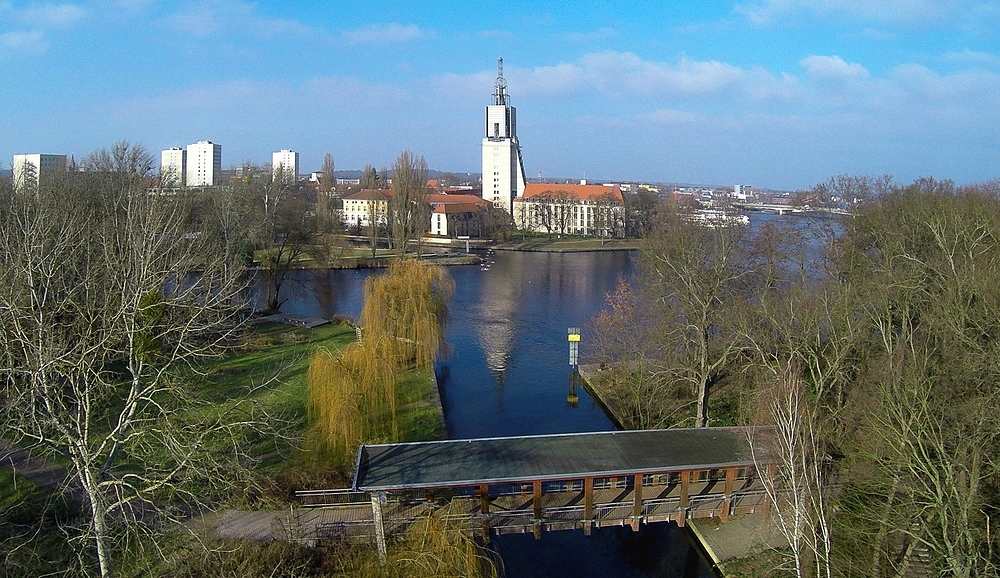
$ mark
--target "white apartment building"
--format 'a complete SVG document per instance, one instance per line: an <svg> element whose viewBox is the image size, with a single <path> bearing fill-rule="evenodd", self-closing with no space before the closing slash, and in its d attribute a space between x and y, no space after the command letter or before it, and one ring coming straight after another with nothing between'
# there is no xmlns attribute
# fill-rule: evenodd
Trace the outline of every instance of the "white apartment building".
<svg viewBox="0 0 1000 578"><path fill-rule="evenodd" d="M185 177L187 169L187 151L179 147L172 147L161 152L161 161L160 174L161 186L168 188L185 187Z"/></svg>
<svg viewBox="0 0 1000 578"><path fill-rule="evenodd" d="M482 144L482 172L483 198L495 206L505 209L509 214L513 214L513 198L522 196L525 186L525 177L519 144L516 134L516 108L510 105L506 82L503 76L502 58L498 58L498 76L495 82L494 97L494 104L486 106L485 134Z"/></svg>
<svg viewBox="0 0 1000 578"><path fill-rule="evenodd" d="M514 201L513 217L518 230L556 234L590 235L601 237L624 237L624 201L619 185L576 185L529 183L521 196Z"/></svg>
<svg viewBox="0 0 1000 578"><path fill-rule="evenodd" d="M388 224L388 203L392 196L392 190L381 190L365 189L356 193L343 197L342 219L346 227L368 227L372 220L380 225L384 226Z"/></svg>
<svg viewBox="0 0 1000 578"><path fill-rule="evenodd" d="M34 187L38 185L39 181L55 173L65 171L67 162L67 156L56 154L39 154L23 154L13 155L12 164L13 181L15 189L19 190L25 187Z"/></svg>
<svg viewBox="0 0 1000 578"><path fill-rule="evenodd" d="M299 153L288 149L283 149L272 154L272 167L274 180L292 184L297 181L299 166Z"/></svg>
<svg viewBox="0 0 1000 578"><path fill-rule="evenodd" d="M186 186L192 187L216 185L222 171L222 145L208 141L198 141L197 143L187 145L187 155Z"/></svg>

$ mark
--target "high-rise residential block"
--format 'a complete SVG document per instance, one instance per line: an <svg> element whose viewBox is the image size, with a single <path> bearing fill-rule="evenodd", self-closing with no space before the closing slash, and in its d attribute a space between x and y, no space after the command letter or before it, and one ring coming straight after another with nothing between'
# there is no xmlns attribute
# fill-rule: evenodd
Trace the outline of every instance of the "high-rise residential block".
<svg viewBox="0 0 1000 578"><path fill-rule="evenodd" d="M35 187L42 180L56 173L66 171L67 156L58 154L39 154L22 154L14 155L12 161L12 170L14 187L19 190L25 187Z"/></svg>
<svg viewBox="0 0 1000 578"><path fill-rule="evenodd" d="M272 167L274 180L289 183L295 183L298 177L299 163L299 153L288 149L282 149L281 151L272 153Z"/></svg>
<svg viewBox="0 0 1000 578"><path fill-rule="evenodd" d="M198 141L197 143L187 145L186 187L211 186L218 184L222 168L222 145L208 141Z"/></svg>
<svg viewBox="0 0 1000 578"><path fill-rule="evenodd" d="M185 187L185 178L187 166L187 151L179 147L172 147L169 149L163 150L161 154L161 186L168 188Z"/></svg>

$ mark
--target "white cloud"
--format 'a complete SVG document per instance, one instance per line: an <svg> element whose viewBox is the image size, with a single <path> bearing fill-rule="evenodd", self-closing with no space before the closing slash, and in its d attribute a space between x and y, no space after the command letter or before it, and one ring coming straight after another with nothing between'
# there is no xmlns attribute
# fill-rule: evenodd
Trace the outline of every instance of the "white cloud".
<svg viewBox="0 0 1000 578"><path fill-rule="evenodd" d="M61 4L39 3L31 3L21 8L17 8L10 1L2 1L0 5L0 18L9 21L28 25L33 28L49 29L54 28L66 28L78 22L87 16L87 10L77 4L67 3Z"/></svg>
<svg viewBox="0 0 1000 578"><path fill-rule="evenodd" d="M87 11L79 5L70 3L57 4L45 3L30 3L23 7L15 7L10 1L0 1L0 24L24 25L27 29L6 31L0 34L0 57L8 56L12 54L31 55L43 54L48 48L50 43L45 33L50 30L69 28L87 17Z"/></svg>
<svg viewBox="0 0 1000 578"><path fill-rule="evenodd" d="M511 32L506 30L483 30L478 33L478 36L482 38L490 38L513 39L515 35Z"/></svg>
<svg viewBox="0 0 1000 578"><path fill-rule="evenodd" d="M22 9L13 10L15 18L30 25L45 28L63 28L71 26L86 17L87 11L81 6L74 4L63 4L33 3Z"/></svg>
<svg viewBox="0 0 1000 578"><path fill-rule="evenodd" d="M47 49L48 44L44 37L43 31L38 30L30 31L17 31L0 33L0 57L13 54L41 54Z"/></svg>
<svg viewBox="0 0 1000 578"><path fill-rule="evenodd" d="M708 119L704 114L669 108L662 108L649 113L638 114L636 118L641 121L667 125L683 125L706 122Z"/></svg>
<svg viewBox="0 0 1000 578"><path fill-rule="evenodd" d="M961 64L966 64L992 66L1000 66L1000 55L992 53L982 52L966 49L960 52L947 52L942 55L942 59L946 61Z"/></svg>
<svg viewBox="0 0 1000 578"><path fill-rule="evenodd" d="M342 36L349 42L358 44L367 43L383 44L388 43L402 43L430 36L431 34L414 24L389 23L384 25L371 24L356 29L343 31Z"/></svg>
<svg viewBox="0 0 1000 578"><path fill-rule="evenodd" d="M161 24L172 30L197 36L207 36L223 31L240 31L251 35L268 37L284 34L307 34L313 31L309 27L295 20L276 18L261 14L255 4L238 0L224 0L210 3L190 3L182 6L177 10L161 19Z"/></svg>
<svg viewBox="0 0 1000 578"><path fill-rule="evenodd" d="M752 23L764 25L799 14L805 14L826 17L845 16L854 19L879 22L907 26L919 26L948 19L967 19L978 14L984 14L983 7L990 3L980 0L868 0L861 2L854 0L761 0L751 3L736 5L735 12L745 15Z"/></svg>
<svg viewBox="0 0 1000 578"><path fill-rule="evenodd" d="M714 93L728 88L745 76L745 71L731 65L717 61L699 61L683 58L676 64L646 61L631 53L604 52L585 55L580 61L589 80L608 93L630 93L642 95L657 94L697 94Z"/></svg>
<svg viewBox="0 0 1000 578"><path fill-rule="evenodd" d="M575 33L565 33L561 36L570 42L594 42L618 37L618 31L610 27L603 27L595 31Z"/></svg>
<svg viewBox="0 0 1000 578"><path fill-rule="evenodd" d="M577 92L586 85L585 70L579 66L566 63L561 63L554 66L544 66L528 70L508 69L506 76L510 79L509 83L513 86L513 95L550 96L555 96Z"/></svg>
<svg viewBox="0 0 1000 578"><path fill-rule="evenodd" d="M683 57L673 63L645 60L632 53L601 52L586 54L575 62L526 69L508 68L506 72L513 94L534 97L555 97L590 90L627 100L641 98L732 96L737 95L760 99L787 99L799 91L798 80L787 75L776 76L761 67L745 69L724 62L712 60L702 61Z"/></svg>
<svg viewBox="0 0 1000 578"><path fill-rule="evenodd" d="M829 56L811 55L802 59L800 63L806 71L809 76L823 80L844 81L857 81L869 78L869 73L862 65L855 63L847 63L839 56Z"/></svg>

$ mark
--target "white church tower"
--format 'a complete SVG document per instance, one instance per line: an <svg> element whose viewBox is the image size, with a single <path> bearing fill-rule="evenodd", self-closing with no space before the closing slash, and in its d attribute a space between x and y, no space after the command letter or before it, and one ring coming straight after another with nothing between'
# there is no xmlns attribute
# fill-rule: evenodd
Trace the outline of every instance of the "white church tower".
<svg viewBox="0 0 1000 578"><path fill-rule="evenodd" d="M503 76L503 61L501 56L498 60L498 75L494 86L493 104L486 107L485 134L482 147L482 160L483 198L495 206L505 209L509 214L513 214L513 199L523 195L525 184L525 177L520 148L516 134L516 109L509 104L506 81Z"/></svg>

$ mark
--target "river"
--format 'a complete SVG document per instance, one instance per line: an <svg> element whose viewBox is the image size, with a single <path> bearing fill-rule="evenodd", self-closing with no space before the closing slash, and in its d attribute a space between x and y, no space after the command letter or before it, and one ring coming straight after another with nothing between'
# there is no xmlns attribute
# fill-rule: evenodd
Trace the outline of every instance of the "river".
<svg viewBox="0 0 1000 578"><path fill-rule="evenodd" d="M450 304L445 336L448 345L436 368L449 436L453 439L612 430L615 426L582 388L578 388L579 401L574 407L567 403L570 373L567 328L583 328L582 355L586 355L589 320L603 307L606 294L614 289L620 278L631 275L635 267L633 255L625 251L561 253L495 251L484 254L485 264L448 267L457 289ZM694 556L681 530L672 524L652 524L636 533L627 528L596 529L590 537L571 531L545 533L537 542L531 534L494 537L490 543L503 560L507 578L539 576L609 577L710 577L707 568ZM327 318L340 314L357 319L363 302L363 280L376 270L332 270L328 271L296 271L281 292L287 299L281 311Z"/></svg>

